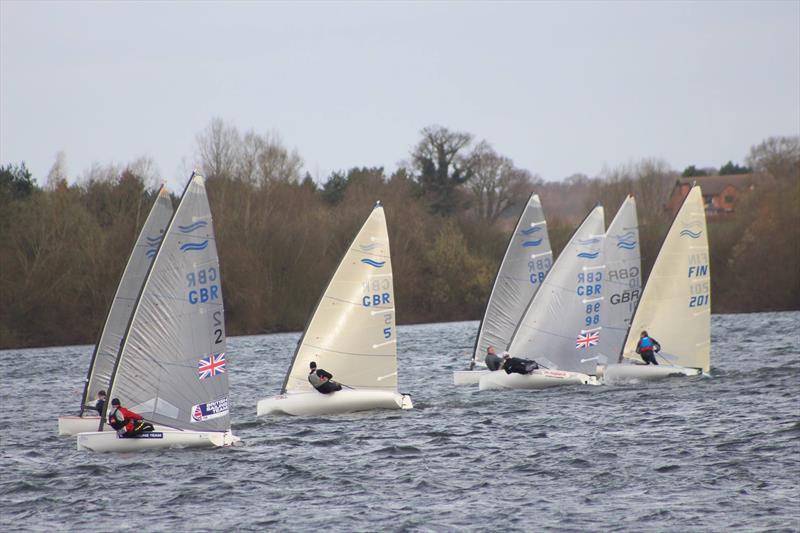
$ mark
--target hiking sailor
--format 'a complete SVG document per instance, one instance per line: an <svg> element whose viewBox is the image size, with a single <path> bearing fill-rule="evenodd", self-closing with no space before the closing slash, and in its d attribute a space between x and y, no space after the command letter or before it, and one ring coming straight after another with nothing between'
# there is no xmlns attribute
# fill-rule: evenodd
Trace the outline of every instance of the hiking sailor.
<svg viewBox="0 0 800 533"><path fill-rule="evenodd" d="M142 416L121 406L119 398L114 398L111 402L112 411L108 414L108 422L110 426L116 430L119 436L125 438L134 437L144 432L153 431L153 425L143 420Z"/></svg>
<svg viewBox="0 0 800 533"><path fill-rule="evenodd" d="M316 362L312 361L310 364L310 373L309 371L308 379L312 386L319 392L323 394L328 394L335 391L339 391L343 388L339 383L332 381L333 375L323 369L317 367Z"/></svg>
<svg viewBox="0 0 800 533"><path fill-rule="evenodd" d="M521 358L512 357L508 354L505 354L502 367L506 372L508 374L514 373L523 374L529 374L540 367L535 361Z"/></svg>
<svg viewBox="0 0 800 533"><path fill-rule="evenodd" d="M638 343L635 351L640 355L645 364L650 365L650 364L657 365L659 364L655 357L655 353L658 353L661 349L660 343L654 339L648 336L647 331L641 331L641 337Z"/></svg>

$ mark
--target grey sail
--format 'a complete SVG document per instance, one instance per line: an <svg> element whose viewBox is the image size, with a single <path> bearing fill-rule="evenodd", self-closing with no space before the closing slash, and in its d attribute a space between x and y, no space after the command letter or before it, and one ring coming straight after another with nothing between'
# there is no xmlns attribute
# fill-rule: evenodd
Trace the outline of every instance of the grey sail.
<svg viewBox="0 0 800 533"><path fill-rule="evenodd" d="M213 226L204 180L201 176L193 175L185 191L146 279L124 341L110 385L109 396L119 398L124 406L132 409L154 423L178 429L209 431L225 431L230 428L226 347L221 279Z"/></svg>
<svg viewBox="0 0 800 533"><path fill-rule="evenodd" d="M632 316L641 292L641 263L636 204L633 196L627 196L607 230L603 253L606 270L604 292L603 327L599 343L600 363L614 363L619 360L631 321Z"/></svg>
<svg viewBox="0 0 800 533"><path fill-rule="evenodd" d="M532 358L547 368L593 374L596 368L598 343L601 335L601 321L603 305L602 291L605 278L602 251L605 234L603 207L597 206L589 214L573 235L553 265L524 314L513 336L508 349L512 356Z"/></svg>
<svg viewBox="0 0 800 533"><path fill-rule="evenodd" d="M489 346L495 347L499 352L505 350L509 344L514 331L528 305L545 278L552 264L552 253L544 214L538 195L532 194L521 214L510 240L496 277L479 330L473 354L473 361L482 360Z"/></svg>
<svg viewBox="0 0 800 533"><path fill-rule="evenodd" d="M109 383L124 334L129 322L146 275L162 239L167 226L173 214L173 209L169 194L166 188L162 186L133 248L119 283L90 363L81 404L81 410L95 399L98 391L105 389Z"/></svg>

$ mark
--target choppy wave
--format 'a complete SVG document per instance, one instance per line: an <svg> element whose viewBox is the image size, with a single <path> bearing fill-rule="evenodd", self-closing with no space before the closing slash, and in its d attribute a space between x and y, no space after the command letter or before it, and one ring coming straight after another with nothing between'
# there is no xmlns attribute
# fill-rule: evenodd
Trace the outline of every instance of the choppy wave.
<svg viewBox="0 0 800 533"><path fill-rule="evenodd" d="M233 429L245 442L241 447L212 450L177 450L139 454L94 454L75 451L75 439L56 437L56 415L75 413L92 350L88 345L0 352L5 402L0 414L0 496L3 500L1 531L265 531L302 532L318 528L321 522L338 531L797 531L800 513L798 384L800 353L784 340L797 331L800 313L712 316L712 377L698 380L673 379L658 383L526 391L484 392L452 385L452 370L467 368L478 322L401 326L398 331L400 389L412 393L416 409L306 418L254 416L257 399L278 393L299 333L229 338L227 349Z"/></svg>

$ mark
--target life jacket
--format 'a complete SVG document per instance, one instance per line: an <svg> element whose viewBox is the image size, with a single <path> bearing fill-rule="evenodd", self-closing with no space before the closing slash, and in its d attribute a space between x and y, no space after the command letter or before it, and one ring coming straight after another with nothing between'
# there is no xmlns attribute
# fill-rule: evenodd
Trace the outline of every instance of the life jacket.
<svg viewBox="0 0 800 533"><path fill-rule="evenodd" d="M117 416L119 409L115 408L113 412L108 415L108 422L111 427L116 430L119 430L125 427L126 423L124 419L120 420Z"/></svg>
<svg viewBox="0 0 800 533"><path fill-rule="evenodd" d="M652 351L653 349L653 340L648 336L647 336L640 339L640 346L642 351Z"/></svg>

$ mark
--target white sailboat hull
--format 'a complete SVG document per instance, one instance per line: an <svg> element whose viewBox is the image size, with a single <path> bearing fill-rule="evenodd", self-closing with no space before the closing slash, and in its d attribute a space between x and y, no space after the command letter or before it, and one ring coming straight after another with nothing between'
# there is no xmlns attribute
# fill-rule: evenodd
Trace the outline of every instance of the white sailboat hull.
<svg viewBox="0 0 800 533"><path fill-rule="evenodd" d="M702 369L670 365L615 364L611 364L606 366L603 372L603 377L604 381L610 383L632 381L655 381L673 377L681 377L696 376L702 373Z"/></svg>
<svg viewBox="0 0 800 533"><path fill-rule="evenodd" d="M308 415L327 415L377 409L413 409L410 395L391 391L359 389L360 390L343 390L327 394L322 394L316 391L289 393L260 400L257 404L257 416L273 414L283 414L299 416Z"/></svg>
<svg viewBox="0 0 800 533"><path fill-rule="evenodd" d="M58 418L58 436L71 436L80 433L97 431L100 423L100 416L86 416L82 417L65 415ZM111 430L110 426L107 430Z"/></svg>
<svg viewBox="0 0 800 533"><path fill-rule="evenodd" d="M199 448L228 446L240 441L239 437L234 436L230 431L224 432L210 432L170 430L165 429L142 434L142 436L131 438L122 438L114 431L93 432L79 433L77 437L77 450L100 452L134 452L158 449L177 448Z"/></svg>
<svg viewBox="0 0 800 533"><path fill-rule="evenodd" d="M465 385L478 384L482 376L491 372L488 370L467 370L465 371L453 371L453 377L454 385L458 386Z"/></svg>
<svg viewBox="0 0 800 533"><path fill-rule="evenodd" d="M581 373L543 369L538 369L529 374L519 374L515 373L509 374L503 371L491 372L481 377L479 383L479 390L499 390L522 389L538 390L567 385L588 384L598 385L596 377Z"/></svg>

